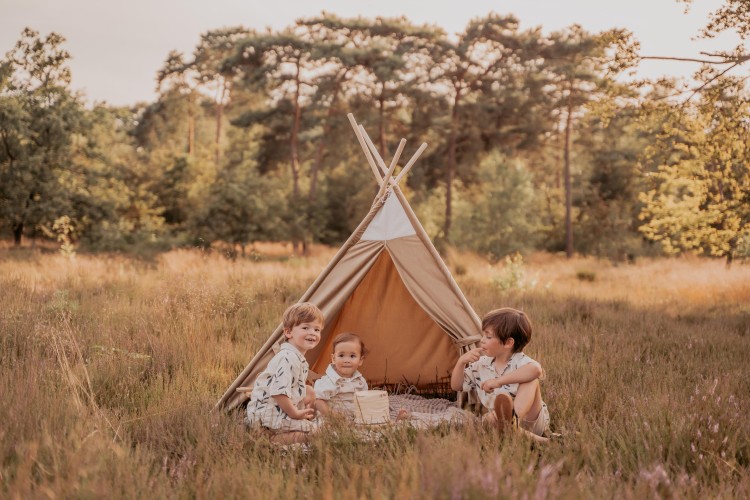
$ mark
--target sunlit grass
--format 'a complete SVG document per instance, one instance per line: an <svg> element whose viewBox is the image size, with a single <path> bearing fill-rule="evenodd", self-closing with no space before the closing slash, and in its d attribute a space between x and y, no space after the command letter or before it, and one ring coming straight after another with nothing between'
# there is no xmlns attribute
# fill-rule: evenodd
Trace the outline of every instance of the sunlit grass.
<svg viewBox="0 0 750 500"><path fill-rule="evenodd" d="M616 266L604 261L533 255L516 266L522 278L511 288L498 286L507 268L467 254L452 254L449 264L478 313L506 304L526 310L536 325L528 353L542 362L548 375L542 389L551 411L553 429L566 435L562 442L534 448L520 439L500 439L476 427L419 432L397 427L376 442L360 441L346 429L335 429L315 438L311 454L281 454L264 438L247 433L237 415L209 411L276 325L284 308L304 292L333 254L334 249L316 248L312 258L296 258L269 251L267 257L232 260L198 251L173 251L148 262L119 256L62 255L0 250L0 496L23 497L157 496L164 497L462 498L551 496L574 497L749 497L750 379L746 361L750 346L750 266L695 259L651 260Z"/></svg>

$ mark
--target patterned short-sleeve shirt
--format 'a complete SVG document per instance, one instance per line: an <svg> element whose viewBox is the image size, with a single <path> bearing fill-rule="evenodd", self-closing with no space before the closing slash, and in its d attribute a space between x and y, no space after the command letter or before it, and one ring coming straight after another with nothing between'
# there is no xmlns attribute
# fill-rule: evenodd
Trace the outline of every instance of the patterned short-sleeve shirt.
<svg viewBox="0 0 750 500"><path fill-rule="evenodd" d="M306 393L306 382L309 371L309 365L302 353L289 343L283 343L278 353L271 359L266 368L256 379L250 401L247 406L247 420L249 424L259 423L267 428L288 430L290 426L294 427L298 425L307 426L307 421L291 419L278 405L273 396L283 395L288 396L294 406L300 408ZM291 430L305 430L295 428Z"/></svg>
<svg viewBox="0 0 750 500"><path fill-rule="evenodd" d="M351 414L355 414L354 393L357 391L364 391L368 389L367 383L364 377L357 371L350 377L343 377L336 372L332 364L327 367L326 374L316 381L314 387L317 399L325 400L330 404L332 409Z"/></svg>
<svg viewBox="0 0 750 500"><path fill-rule="evenodd" d="M522 352L517 352L512 355L504 367L500 368L495 366L495 357L483 356L475 362L468 365L464 371L464 376L463 391L469 391L475 389L480 400L485 407L491 409L493 408L495 398L498 394L503 393L509 394L514 399L518 390L518 384L506 384L488 393L481 389L481 384L486 381L500 377L530 363L538 363Z"/></svg>

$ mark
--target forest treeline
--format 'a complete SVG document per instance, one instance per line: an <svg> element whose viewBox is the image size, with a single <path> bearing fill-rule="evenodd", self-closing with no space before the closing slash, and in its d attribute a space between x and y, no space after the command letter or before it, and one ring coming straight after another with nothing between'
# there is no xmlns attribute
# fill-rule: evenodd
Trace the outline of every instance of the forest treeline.
<svg viewBox="0 0 750 500"><path fill-rule="evenodd" d="M473 250L493 259L534 249L598 255L616 259L691 251L731 259L750 255L750 101L743 79L722 74L721 68L705 65L698 72L699 91L684 93L675 80L639 81L627 76L639 61L638 42L625 30L590 33L576 25L551 33L522 28L514 17L493 14L474 20L455 38L433 25L417 25L404 18L346 19L323 13L279 31L224 28L203 33L192 54L170 53L157 76L158 99L131 107L89 106L71 87L70 58L61 35L26 30L0 63L0 234L20 244L26 239L53 239L69 251L78 247L94 251L121 251L226 242L242 249L256 241L292 241L301 252L313 241L336 245L345 240L370 207L377 185L345 115L353 112L388 162L401 138L407 139L406 158L424 141L429 146L406 178L405 191L424 226L436 242Z"/></svg>

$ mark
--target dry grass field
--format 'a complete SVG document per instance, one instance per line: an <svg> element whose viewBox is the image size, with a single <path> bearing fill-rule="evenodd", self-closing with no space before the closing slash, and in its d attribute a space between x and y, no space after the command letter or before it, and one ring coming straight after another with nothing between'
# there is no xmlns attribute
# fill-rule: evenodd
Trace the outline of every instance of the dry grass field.
<svg viewBox="0 0 750 500"><path fill-rule="evenodd" d="M196 498L544 498L548 497L637 498L750 498L750 266L695 259L649 260L619 266L603 261L539 255L493 266L473 255L451 254L448 262L462 288L480 315L493 307L512 306L526 310L535 324L535 336L526 351L541 362L548 373L542 389L551 412L553 429L564 434L564 440L533 447L520 436L501 438L474 426L419 432L402 427L386 432L377 442L364 442L342 428L316 436L309 453L281 453L266 440L248 434L237 415L209 411L280 320L282 310L301 295L334 252L320 247L308 258L275 256L234 261L196 251L174 251L146 261L117 256L62 255L4 248L0 250L0 498L176 497Z"/></svg>

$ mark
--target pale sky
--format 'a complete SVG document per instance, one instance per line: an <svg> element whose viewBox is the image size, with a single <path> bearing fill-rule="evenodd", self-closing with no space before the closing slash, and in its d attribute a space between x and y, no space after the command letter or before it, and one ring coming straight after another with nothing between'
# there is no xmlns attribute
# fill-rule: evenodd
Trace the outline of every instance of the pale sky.
<svg viewBox="0 0 750 500"><path fill-rule="evenodd" d="M709 14L722 4L722 0L695 0L688 14L684 14L684 4L671 0L391 0L265 0L0 0L0 55L10 50L26 25L45 35L54 30L67 38L66 48L72 55L73 88L84 93L89 102L104 101L113 105L127 105L155 99L155 76L170 50L174 49L190 54L197 44L202 32L227 26L281 29L292 24L297 18L318 15L324 10L341 16L390 17L403 15L414 22L440 25L449 33L462 32L468 21L493 11L500 14L512 13L520 19L521 29L541 26L546 33L577 23L592 33L616 27L629 29L642 44L641 54L700 58L699 52L734 48L737 37L731 33L716 40L696 40L699 29L705 25ZM660 61L643 61L638 74L644 77L672 76L687 77L699 66L695 63Z"/></svg>

